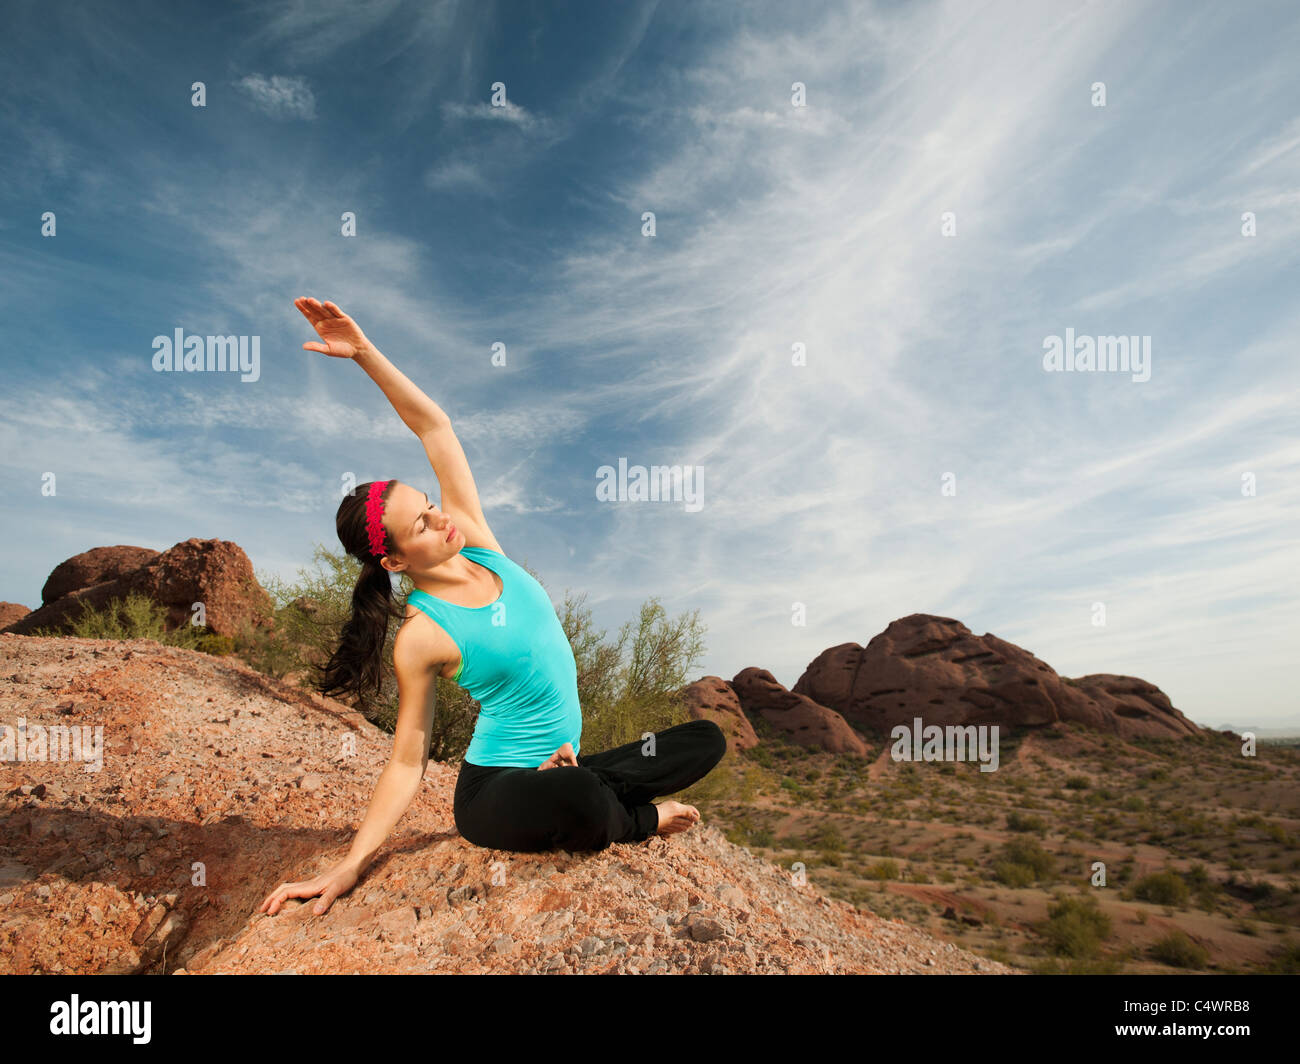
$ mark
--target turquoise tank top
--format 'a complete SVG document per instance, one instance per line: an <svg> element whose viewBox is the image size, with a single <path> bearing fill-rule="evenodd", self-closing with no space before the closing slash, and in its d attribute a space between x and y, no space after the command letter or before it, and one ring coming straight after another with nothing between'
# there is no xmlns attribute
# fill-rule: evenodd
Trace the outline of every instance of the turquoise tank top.
<svg viewBox="0 0 1300 1064"><path fill-rule="evenodd" d="M577 687L576 662L570 644L547 592L528 572L501 553L484 547L464 546L460 553L498 574L504 588L496 601L479 609L455 605L417 589L411 589L406 600L440 625L460 649L461 664L454 678L481 706L465 759L472 765L536 768L567 741L579 753L582 719Z"/></svg>

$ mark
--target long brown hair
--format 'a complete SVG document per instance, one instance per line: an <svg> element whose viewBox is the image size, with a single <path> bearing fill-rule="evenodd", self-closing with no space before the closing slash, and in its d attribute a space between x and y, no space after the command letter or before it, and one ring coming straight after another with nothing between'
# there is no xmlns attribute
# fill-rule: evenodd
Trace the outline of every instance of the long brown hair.
<svg viewBox="0 0 1300 1064"><path fill-rule="evenodd" d="M324 695L347 693L362 701L381 694L383 678L383 657L390 619L402 619L405 614L393 591L391 574L371 551L367 526L366 500L373 481L359 485L341 501L336 517L337 535L347 553L361 561L362 568L353 591L351 615L342 628L339 644L321 673L316 687ZM378 497L385 502L397 481L390 480ZM383 528L384 550L388 554L392 546L388 530Z"/></svg>

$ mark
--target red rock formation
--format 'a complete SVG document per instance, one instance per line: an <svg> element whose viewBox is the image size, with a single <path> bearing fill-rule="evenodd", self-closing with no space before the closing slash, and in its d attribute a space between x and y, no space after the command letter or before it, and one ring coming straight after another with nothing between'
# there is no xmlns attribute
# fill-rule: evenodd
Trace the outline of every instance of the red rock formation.
<svg viewBox="0 0 1300 1064"><path fill-rule="evenodd" d="M693 718L709 719L719 725L727 739L729 753L754 747L759 741L748 718L744 714L740 702L731 686L719 677L710 675L702 678L682 688L681 694Z"/></svg>
<svg viewBox="0 0 1300 1064"><path fill-rule="evenodd" d="M39 628L67 631L85 608L102 609L111 599L124 599L133 591L141 592L167 608L166 626L170 629L190 622L195 601L204 603L206 626L217 634L235 635L245 623L259 628L271 624L273 601L256 580L250 560L238 545L230 541L190 538L161 553L134 547L96 548L60 564L46 582L44 594L59 593L57 597L5 627L5 631L26 635ZM78 583L108 574L107 578L83 587ZM144 561L128 569L132 559Z"/></svg>
<svg viewBox="0 0 1300 1064"><path fill-rule="evenodd" d="M0 630L15 623L23 617L31 613L30 609L22 604L6 602L0 602Z"/></svg>
<svg viewBox="0 0 1300 1064"><path fill-rule="evenodd" d="M47 605L66 595L109 581L121 579L157 557L160 552L146 548L122 545L106 547L96 547L63 561L52 570L42 589L42 604Z"/></svg>
<svg viewBox="0 0 1300 1064"><path fill-rule="evenodd" d="M871 754L870 749L848 722L839 713L804 696L787 690L767 670L751 667L743 670L732 679L731 686L745 711L760 716L797 744L837 753L848 753L866 757Z"/></svg>
<svg viewBox="0 0 1300 1064"><path fill-rule="evenodd" d="M1099 675L1069 681L1027 651L992 635L976 636L956 619L916 613L894 621L864 647L854 643L840 644L817 656L791 690L839 711L845 718L881 733L919 717L927 724L1000 724L1006 726L1033 726L1071 720L1124 737L1176 738L1199 735L1201 730L1174 707L1157 687L1137 678Z"/></svg>

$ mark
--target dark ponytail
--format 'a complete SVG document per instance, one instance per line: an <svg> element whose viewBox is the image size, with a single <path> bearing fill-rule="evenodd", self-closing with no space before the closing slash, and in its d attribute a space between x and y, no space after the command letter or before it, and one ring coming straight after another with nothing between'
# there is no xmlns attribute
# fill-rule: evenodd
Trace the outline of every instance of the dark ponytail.
<svg viewBox="0 0 1300 1064"><path fill-rule="evenodd" d="M347 553L361 561L362 569L353 591L351 615L342 628L339 644L321 673L316 686L323 695L348 694L358 701L368 701L382 692L384 653L390 619L404 618L404 609L394 598L391 573L380 564L381 558L371 552L367 528L366 503L371 482L358 486L342 500L337 512L336 525L338 536ZM397 481L391 480L379 495L385 502ZM391 541L386 527L383 531L385 553L391 552Z"/></svg>

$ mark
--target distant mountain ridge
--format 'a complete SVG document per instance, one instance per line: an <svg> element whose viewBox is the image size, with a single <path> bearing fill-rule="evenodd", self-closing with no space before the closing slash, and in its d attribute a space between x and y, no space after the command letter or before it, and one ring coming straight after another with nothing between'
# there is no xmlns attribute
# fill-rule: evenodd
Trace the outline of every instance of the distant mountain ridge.
<svg viewBox="0 0 1300 1064"><path fill-rule="evenodd" d="M1236 734L1243 734L1249 732L1260 738L1287 738L1300 737L1300 721L1292 723L1284 722L1280 725L1264 727L1256 725L1223 725L1221 730L1230 731Z"/></svg>
<svg viewBox="0 0 1300 1064"><path fill-rule="evenodd" d="M988 633L978 637L957 619L925 614L913 614L893 621L864 647L851 641L826 649L813 660L791 690L785 688L766 670L749 666L729 681L710 675L684 687L683 694L694 715L713 718L742 749L758 742L749 718L760 717L798 743L839 753L870 754L859 729L884 737L898 724L911 726L917 717L926 725L997 725L1011 728L1042 727L1069 721L1126 738L1194 738L1207 733L1178 710L1158 687L1137 677L1100 673L1074 678L1063 677L1027 650Z"/></svg>

